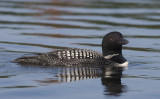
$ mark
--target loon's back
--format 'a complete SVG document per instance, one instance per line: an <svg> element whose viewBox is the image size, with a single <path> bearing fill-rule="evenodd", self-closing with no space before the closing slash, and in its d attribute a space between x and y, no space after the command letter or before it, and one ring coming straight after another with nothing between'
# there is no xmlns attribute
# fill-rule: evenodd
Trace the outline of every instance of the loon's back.
<svg viewBox="0 0 160 99"><path fill-rule="evenodd" d="M27 56L19 58L13 61L16 62L22 65L37 65L41 66L39 65L46 66L93 66L106 65L110 65L112 62L109 60L106 59L102 56L103 55L95 51L86 49L67 49L63 50L58 50L53 52L45 53L40 55L34 56Z"/></svg>

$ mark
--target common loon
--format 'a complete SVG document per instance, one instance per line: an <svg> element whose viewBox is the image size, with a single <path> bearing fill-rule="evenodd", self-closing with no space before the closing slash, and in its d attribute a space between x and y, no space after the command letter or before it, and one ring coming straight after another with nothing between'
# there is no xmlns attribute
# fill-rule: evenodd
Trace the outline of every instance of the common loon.
<svg viewBox="0 0 160 99"><path fill-rule="evenodd" d="M21 65L28 65L47 66L104 66L109 65L124 66L128 66L128 64L127 60L123 57L122 52L122 45L124 45L128 43L128 41L122 37L124 36L119 32L114 31L116 32L111 32L107 34L103 37L102 44L102 50L103 56L102 54L92 50L84 49L73 48L69 49L59 50L51 52L40 54L42 55L30 56L26 56L15 59L13 62L15 62Z"/></svg>

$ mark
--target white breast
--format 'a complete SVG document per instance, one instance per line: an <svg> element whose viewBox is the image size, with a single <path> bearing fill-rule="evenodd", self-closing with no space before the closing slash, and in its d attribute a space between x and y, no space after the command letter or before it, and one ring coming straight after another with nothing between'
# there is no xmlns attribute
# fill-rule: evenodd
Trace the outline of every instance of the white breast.
<svg viewBox="0 0 160 99"><path fill-rule="evenodd" d="M129 63L128 61L125 62L120 64L118 63L117 62L116 66L121 67L128 67Z"/></svg>

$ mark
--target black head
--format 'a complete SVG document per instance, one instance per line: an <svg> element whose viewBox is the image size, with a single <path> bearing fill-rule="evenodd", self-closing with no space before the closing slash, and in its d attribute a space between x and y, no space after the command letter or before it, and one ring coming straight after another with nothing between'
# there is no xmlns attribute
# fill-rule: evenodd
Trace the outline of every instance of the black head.
<svg viewBox="0 0 160 99"><path fill-rule="evenodd" d="M124 45L128 43L128 41L122 37L124 36L119 32L111 32L107 34L106 34L103 39L102 44L103 57L104 56L106 56L112 54L122 54L122 45Z"/></svg>

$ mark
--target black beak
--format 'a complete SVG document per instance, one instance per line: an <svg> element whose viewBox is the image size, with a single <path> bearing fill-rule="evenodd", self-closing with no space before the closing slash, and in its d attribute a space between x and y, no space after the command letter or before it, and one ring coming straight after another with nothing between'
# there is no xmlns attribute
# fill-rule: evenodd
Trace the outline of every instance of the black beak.
<svg viewBox="0 0 160 99"><path fill-rule="evenodd" d="M117 42L120 43L118 44L125 45L129 43L129 41L125 39L123 39Z"/></svg>

